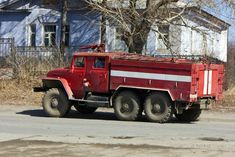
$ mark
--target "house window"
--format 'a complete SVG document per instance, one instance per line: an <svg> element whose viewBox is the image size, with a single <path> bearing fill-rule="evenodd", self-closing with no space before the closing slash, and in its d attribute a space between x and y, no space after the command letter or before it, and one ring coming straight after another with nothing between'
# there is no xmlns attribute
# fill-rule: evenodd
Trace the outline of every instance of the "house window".
<svg viewBox="0 0 235 157"><path fill-rule="evenodd" d="M56 25L45 25L44 28L44 46L49 47L56 46Z"/></svg>
<svg viewBox="0 0 235 157"><path fill-rule="evenodd" d="M65 46L68 47L69 47L70 39L70 27L71 26L67 25L65 31Z"/></svg>
<svg viewBox="0 0 235 157"><path fill-rule="evenodd" d="M29 46L35 47L36 45L36 26L37 25L33 24L29 26Z"/></svg>
<svg viewBox="0 0 235 157"><path fill-rule="evenodd" d="M158 40L159 46L158 44L158 49L167 49L168 45L167 47L167 43L169 42L169 30L170 32L169 27L170 29L169 25L162 25L158 26L158 28L159 33Z"/></svg>

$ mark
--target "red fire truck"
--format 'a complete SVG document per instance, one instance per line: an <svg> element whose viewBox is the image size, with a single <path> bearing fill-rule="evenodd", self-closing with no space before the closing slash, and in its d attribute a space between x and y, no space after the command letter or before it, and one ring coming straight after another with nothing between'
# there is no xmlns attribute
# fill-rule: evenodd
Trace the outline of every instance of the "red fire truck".
<svg viewBox="0 0 235 157"><path fill-rule="evenodd" d="M144 112L149 121L163 123L169 121L174 114L178 120L189 122L197 120L200 115L203 104L208 105L211 100L222 100L222 91L224 68L223 64L214 64L207 62L197 62L186 59L181 59L161 58L125 53L93 53L81 52L74 54L72 61L71 66L67 68L63 68L50 71L46 76L42 78L43 86L34 88L34 92L46 92L42 102L43 108L48 115L54 117L63 117L70 111L72 105L82 114L89 114L95 112L98 107L103 107L114 108L114 112L118 119L128 121L140 119Z"/></svg>

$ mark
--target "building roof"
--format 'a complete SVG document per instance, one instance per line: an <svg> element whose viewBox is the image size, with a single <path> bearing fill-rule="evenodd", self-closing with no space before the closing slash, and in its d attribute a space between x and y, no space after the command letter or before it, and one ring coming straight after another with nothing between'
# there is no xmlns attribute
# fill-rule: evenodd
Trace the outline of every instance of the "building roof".
<svg viewBox="0 0 235 157"><path fill-rule="evenodd" d="M6 8L5 7L13 4L21 0L4 0L0 2L0 9Z"/></svg>
<svg viewBox="0 0 235 157"><path fill-rule="evenodd" d="M188 7L185 12L184 15L189 19L194 22L200 24L198 25L202 25L207 28L211 29L215 31L223 31L228 29L231 25L228 23L217 17L202 9L197 7Z"/></svg>

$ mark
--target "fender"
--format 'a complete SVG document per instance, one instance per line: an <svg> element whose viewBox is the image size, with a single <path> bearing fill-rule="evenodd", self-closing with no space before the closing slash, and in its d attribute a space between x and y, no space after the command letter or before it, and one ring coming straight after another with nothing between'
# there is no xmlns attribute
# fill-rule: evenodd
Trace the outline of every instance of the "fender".
<svg viewBox="0 0 235 157"><path fill-rule="evenodd" d="M58 88L64 88L65 91L67 95L69 100L70 100L74 99L72 90L71 89L66 79L61 78L57 77L59 78L43 77L40 79L42 79L44 87L45 89L45 87L49 88L58 87L56 88L60 87ZM57 83L54 83L55 82Z"/></svg>

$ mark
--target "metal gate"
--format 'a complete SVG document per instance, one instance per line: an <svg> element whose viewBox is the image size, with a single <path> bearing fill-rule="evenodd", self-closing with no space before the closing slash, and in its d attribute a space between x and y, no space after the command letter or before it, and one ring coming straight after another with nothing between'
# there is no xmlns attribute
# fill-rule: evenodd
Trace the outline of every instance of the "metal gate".
<svg viewBox="0 0 235 157"><path fill-rule="evenodd" d="M9 66L9 64L8 64L7 60L10 56L14 49L14 38L0 38L0 68L4 68Z"/></svg>

